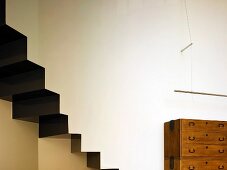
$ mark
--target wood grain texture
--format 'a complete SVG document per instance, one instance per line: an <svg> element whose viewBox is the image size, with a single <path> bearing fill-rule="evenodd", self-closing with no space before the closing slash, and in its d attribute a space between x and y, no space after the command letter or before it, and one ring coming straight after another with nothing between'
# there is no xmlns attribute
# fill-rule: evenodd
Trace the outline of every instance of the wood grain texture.
<svg viewBox="0 0 227 170"><path fill-rule="evenodd" d="M194 144L187 144L182 147L182 157L186 156L201 157L205 156L206 157L226 157L227 155L227 145L210 145Z"/></svg>
<svg viewBox="0 0 227 170"><path fill-rule="evenodd" d="M212 170L227 169L227 128L227 122L225 121L200 120L186 119L179 119L171 122L166 122L164 126L164 140L165 160L164 164L165 170L171 170L170 165L173 164L174 166L173 170ZM170 158L174 158L172 163Z"/></svg>
<svg viewBox="0 0 227 170"><path fill-rule="evenodd" d="M223 132L217 133L219 132L200 131L188 131L183 133L182 134L181 138L182 142L182 145L189 144L201 144L208 145L212 144L219 145L226 145L227 143L227 132Z"/></svg>
<svg viewBox="0 0 227 170"><path fill-rule="evenodd" d="M181 119L182 125L182 131L205 131L214 132L218 132L218 133L222 131L225 132L227 131L227 122L223 121L219 121L203 120L197 120L185 119Z"/></svg>
<svg viewBox="0 0 227 170"><path fill-rule="evenodd" d="M212 159L208 157L209 158L192 159L188 158L190 159L185 158L181 159L175 159L174 164L174 170L217 170L226 169L227 167L227 159ZM168 159L165 159L164 164L165 170L170 170L169 163L170 163Z"/></svg>

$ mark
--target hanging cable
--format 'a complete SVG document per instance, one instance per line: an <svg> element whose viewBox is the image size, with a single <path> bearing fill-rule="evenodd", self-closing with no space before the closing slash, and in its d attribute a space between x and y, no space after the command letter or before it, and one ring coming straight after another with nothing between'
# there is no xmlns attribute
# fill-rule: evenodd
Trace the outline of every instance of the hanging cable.
<svg viewBox="0 0 227 170"><path fill-rule="evenodd" d="M183 52L187 50L188 48L192 47L193 44L192 39L191 28L189 18L189 13L187 0L184 0L185 14L186 14L187 26L188 30L189 40L190 41L188 45L180 51L181 53L182 55L183 53ZM193 70L192 66L193 67L192 61L193 63L192 55L190 58L190 72L191 70L190 75L190 80L191 92L193 89L193 85L192 83L193 75L192 68Z"/></svg>
<svg viewBox="0 0 227 170"><path fill-rule="evenodd" d="M184 0L185 9L187 20L188 31L190 40L190 43L193 44L192 41L191 29L190 25L189 18L188 5L187 0Z"/></svg>

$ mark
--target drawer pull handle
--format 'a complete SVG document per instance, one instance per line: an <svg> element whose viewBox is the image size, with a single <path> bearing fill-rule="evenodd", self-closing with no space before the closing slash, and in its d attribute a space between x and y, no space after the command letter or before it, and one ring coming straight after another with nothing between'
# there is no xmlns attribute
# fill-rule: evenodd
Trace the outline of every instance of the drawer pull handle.
<svg viewBox="0 0 227 170"><path fill-rule="evenodd" d="M195 153L195 149L193 148L194 149L189 149L190 154L191 153ZM219 149L219 151L220 151L220 150Z"/></svg>
<svg viewBox="0 0 227 170"><path fill-rule="evenodd" d="M224 124L219 124L219 126L218 124L219 128L224 128Z"/></svg>
<svg viewBox="0 0 227 170"><path fill-rule="evenodd" d="M193 122L189 122L189 126L195 126L195 123Z"/></svg>
<svg viewBox="0 0 227 170"><path fill-rule="evenodd" d="M219 141L224 141L226 139L223 137L219 137Z"/></svg>
<svg viewBox="0 0 227 170"><path fill-rule="evenodd" d="M218 168L219 169L224 169L224 166L223 165L219 165Z"/></svg>
<svg viewBox="0 0 227 170"><path fill-rule="evenodd" d="M195 168L195 167L190 165L189 168L189 170L194 170Z"/></svg>
<svg viewBox="0 0 227 170"><path fill-rule="evenodd" d="M224 149L220 149L219 152L220 153L224 153Z"/></svg>
<svg viewBox="0 0 227 170"><path fill-rule="evenodd" d="M195 139L194 135L192 138L190 135L188 139L191 141L194 141ZM220 138L219 137L219 139L220 139Z"/></svg>

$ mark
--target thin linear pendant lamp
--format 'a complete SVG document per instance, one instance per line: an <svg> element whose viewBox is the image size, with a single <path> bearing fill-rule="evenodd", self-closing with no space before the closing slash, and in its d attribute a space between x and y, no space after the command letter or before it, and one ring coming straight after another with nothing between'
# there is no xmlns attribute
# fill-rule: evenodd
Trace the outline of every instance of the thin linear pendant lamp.
<svg viewBox="0 0 227 170"><path fill-rule="evenodd" d="M179 93L191 94L200 95L212 96L219 97L227 97L227 95L220 94L210 93L201 92L191 91L178 90L174 90L174 92Z"/></svg>

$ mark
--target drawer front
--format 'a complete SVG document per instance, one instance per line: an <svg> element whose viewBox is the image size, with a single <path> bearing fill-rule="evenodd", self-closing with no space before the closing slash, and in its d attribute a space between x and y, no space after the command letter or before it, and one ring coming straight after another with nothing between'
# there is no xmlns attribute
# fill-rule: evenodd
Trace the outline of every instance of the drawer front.
<svg viewBox="0 0 227 170"><path fill-rule="evenodd" d="M203 130L210 131L215 131L219 132L221 131L223 132L227 130L227 122L225 121L214 121L198 120L182 119L181 122L182 124L181 125L182 131L199 131Z"/></svg>
<svg viewBox="0 0 227 170"><path fill-rule="evenodd" d="M224 160L196 160L190 159L192 160L182 160L181 163L181 170L205 170L203 169L208 170L227 170L227 162Z"/></svg>
<svg viewBox="0 0 227 170"><path fill-rule="evenodd" d="M221 156L219 157L227 156L227 146L225 145L199 145L189 144L185 144L182 148L182 156L199 156L203 157L210 156Z"/></svg>
<svg viewBox="0 0 227 170"><path fill-rule="evenodd" d="M227 132L222 132L218 133L212 132L200 132L184 131L186 132L182 132L182 136L181 137L183 146L185 144L211 144L222 145L226 145L227 143Z"/></svg>

